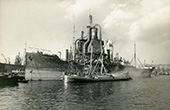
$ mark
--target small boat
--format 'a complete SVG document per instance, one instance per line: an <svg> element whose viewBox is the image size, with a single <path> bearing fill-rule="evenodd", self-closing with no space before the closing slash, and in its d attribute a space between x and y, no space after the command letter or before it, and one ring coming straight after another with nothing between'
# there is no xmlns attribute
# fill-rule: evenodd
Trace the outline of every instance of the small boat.
<svg viewBox="0 0 170 110"><path fill-rule="evenodd" d="M15 74L9 73L0 73L0 85L4 85L13 84L17 84L18 82L18 80L19 76Z"/></svg>
<svg viewBox="0 0 170 110"><path fill-rule="evenodd" d="M21 64L22 60L21 62L22 57L21 59L20 54L19 52L15 59L15 63L13 64L7 63L6 58L5 58L3 54L2 54L6 62L6 63L0 63L0 84L11 84L15 83L13 84L20 82L24 82L22 83L28 82L25 78L25 69L26 65L23 65Z"/></svg>
<svg viewBox="0 0 170 110"><path fill-rule="evenodd" d="M25 71L21 70L13 70L12 73L17 75L18 77L18 82L21 83L27 83L28 81L29 80L25 79Z"/></svg>
<svg viewBox="0 0 170 110"><path fill-rule="evenodd" d="M106 60L110 59L110 54L106 54L104 51L104 42L102 39L102 34L101 27L99 24L93 25L92 22L92 17L90 14L90 25L88 26L87 27L89 31L87 36L89 37L86 39L85 40L83 34L81 38L81 39L76 40L74 44L75 44L75 49L76 51L74 55L74 60L72 60L70 61L66 72L64 76L65 83L66 82L94 82L113 81L121 81L128 80L132 79L129 74L128 72L124 71L123 72L117 71L111 72L105 67L104 60Z"/></svg>
<svg viewBox="0 0 170 110"><path fill-rule="evenodd" d="M24 79L20 80L19 78L18 82L21 83L28 83L28 80Z"/></svg>
<svg viewBox="0 0 170 110"><path fill-rule="evenodd" d="M23 83L27 83L28 81L27 79L26 81L24 74L26 73L24 71L14 70L13 71L8 73L9 72L5 73L2 73L1 71L0 76L0 85L5 85L14 84Z"/></svg>

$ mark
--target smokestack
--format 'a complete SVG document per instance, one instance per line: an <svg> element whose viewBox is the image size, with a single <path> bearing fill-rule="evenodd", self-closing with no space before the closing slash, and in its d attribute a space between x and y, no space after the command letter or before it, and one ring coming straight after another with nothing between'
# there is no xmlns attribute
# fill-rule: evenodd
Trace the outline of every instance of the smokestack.
<svg viewBox="0 0 170 110"><path fill-rule="evenodd" d="M84 31L81 31L81 39L83 39L84 35Z"/></svg>
<svg viewBox="0 0 170 110"><path fill-rule="evenodd" d="M69 60L73 60L73 51L71 45L70 47L70 51L69 56Z"/></svg>
<svg viewBox="0 0 170 110"><path fill-rule="evenodd" d="M108 59L110 63L110 51L111 50L107 49Z"/></svg>
<svg viewBox="0 0 170 110"><path fill-rule="evenodd" d="M136 68L136 42L134 45L134 64Z"/></svg>
<svg viewBox="0 0 170 110"><path fill-rule="evenodd" d="M66 60L68 60L69 54L68 56L69 53L67 48L66 51Z"/></svg>
<svg viewBox="0 0 170 110"><path fill-rule="evenodd" d="M146 59L144 59L144 67L146 64Z"/></svg>
<svg viewBox="0 0 170 110"><path fill-rule="evenodd" d="M89 15L90 23L91 26L93 22L92 19L92 15Z"/></svg>
<svg viewBox="0 0 170 110"><path fill-rule="evenodd" d="M116 60L119 60L119 53L116 53Z"/></svg>
<svg viewBox="0 0 170 110"><path fill-rule="evenodd" d="M96 27L95 32L95 38L98 39L98 29Z"/></svg>

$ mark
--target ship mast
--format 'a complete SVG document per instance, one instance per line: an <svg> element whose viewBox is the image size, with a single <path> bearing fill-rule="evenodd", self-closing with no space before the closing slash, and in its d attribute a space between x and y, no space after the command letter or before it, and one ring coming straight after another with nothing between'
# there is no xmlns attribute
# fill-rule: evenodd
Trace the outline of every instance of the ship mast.
<svg viewBox="0 0 170 110"><path fill-rule="evenodd" d="M25 42L25 50L24 48L25 58L24 64L26 67L27 61L27 52L26 54L27 46L27 42Z"/></svg>
<svg viewBox="0 0 170 110"><path fill-rule="evenodd" d="M136 43L134 43L134 65L136 69Z"/></svg>
<svg viewBox="0 0 170 110"><path fill-rule="evenodd" d="M74 60L76 59L75 56L76 58L75 53L76 52L75 48L76 50L75 45L75 24L73 27L73 49L72 47L73 51L72 53L73 59Z"/></svg>

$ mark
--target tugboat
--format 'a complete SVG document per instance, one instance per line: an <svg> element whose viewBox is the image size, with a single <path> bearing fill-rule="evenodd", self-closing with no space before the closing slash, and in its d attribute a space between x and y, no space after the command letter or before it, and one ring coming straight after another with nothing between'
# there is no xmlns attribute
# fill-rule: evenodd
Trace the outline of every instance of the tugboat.
<svg viewBox="0 0 170 110"><path fill-rule="evenodd" d="M18 79L20 77L16 74L10 73L0 73L0 85L4 85L13 84L17 84L18 83Z"/></svg>
<svg viewBox="0 0 170 110"><path fill-rule="evenodd" d="M75 51L73 56L73 60L71 61L70 62L66 72L64 76L65 81L68 82L93 82L112 81L119 81L128 80L132 79L129 74L128 72L120 71L109 71L112 70L105 67L108 65L112 65L108 63L110 59L110 50L107 50L107 54L105 53L104 48L104 42L102 39L102 33L101 26L98 24L93 25L92 22L92 15L89 16L90 20L90 24L86 27L88 28L88 32L87 39L84 39L84 35L83 34L85 32L82 32L82 35L81 39L77 39L74 44L75 45L74 47Z"/></svg>
<svg viewBox="0 0 170 110"><path fill-rule="evenodd" d="M21 83L27 83L28 81L29 80L25 79L25 68L23 71L22 68L21 68L17 70L13 70L12 73L13 74L17 75L18 77L18 82Z"/></svg>

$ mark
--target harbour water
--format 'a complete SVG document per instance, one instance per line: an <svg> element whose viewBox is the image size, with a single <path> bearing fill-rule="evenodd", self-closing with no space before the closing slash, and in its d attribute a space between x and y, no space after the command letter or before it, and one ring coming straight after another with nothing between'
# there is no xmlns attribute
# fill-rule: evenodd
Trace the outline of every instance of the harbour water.
<svg viewBox="0 0 170 110"><path fill-rule="evenodd" d="M129 81L107 82L85 83L65 83L62 81L31 81L25 84L21 83L17 85L4 86L0 86L0 110L170 110L170 76L158 76L160 77L148 78L135 78Z"/></svg>

